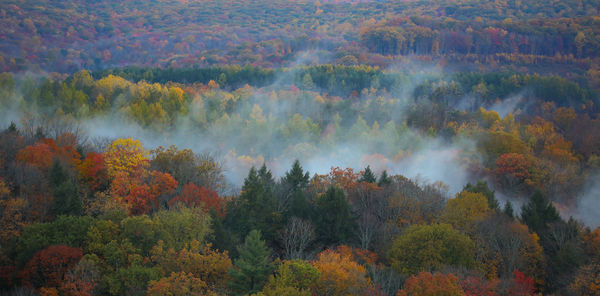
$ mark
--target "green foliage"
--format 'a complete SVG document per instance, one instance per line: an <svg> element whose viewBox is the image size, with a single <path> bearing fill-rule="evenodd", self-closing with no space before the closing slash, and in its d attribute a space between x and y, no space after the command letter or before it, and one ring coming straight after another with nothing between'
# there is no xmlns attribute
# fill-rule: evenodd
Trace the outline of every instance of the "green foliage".
<svg viewBox="0 0 600 296"><path fill-rule="evenodd" d="M199 208L189 208L184 206L180 206L173 209L160 211L153 217L156 228L157 237L164 242L164 246L177 250L181 249L192 241L197 241L202 244L206 243L206 239L211 233L211 217Z"/></svg>
<svg viewBox="0 0 600 296"><path fill-rule="evenodd" d="M459 233L447 224L436 224L434 225L415 225L406 229L404 233L394 240L393 245L388 255L392 268L398 272L408 274L415 274L422 271L435 271L445 266L466 267L468 268L474 266L474 244L468 236Z"/></svg>
<svg viewBox="0 0 600 296"><path fill-rule="evenodd" d="M67 171L60 163L59 161L55 159L50 169L49 176L50 184L53 190L53 200L52 200L50 213L54 216L65 215L82 215L82 203L76 185L71 181Z"/></svg>
<svg viewBox="0 0 600 296"><path fill-rule="evenodd" d="M358 181L360 182L375 183L377 182L376 176L375 175L370 168L370 166L367 166L361 176Z"/></svg>
<svg viewBox="0 0 600 296"><path fill-rule="evenodd" d="M232 289L243 294L248 294L257 292L261 290L267 281L268 277L273 272L273 265L271 261L271 254L265 243L261 238L260 230L252 230L247 236L243 245L238 246L239 257L234 262L235 267L231 269L230 274L232 278L230 285Z"/></svg>
<svg viewBox="0 0 600 296"><path fill-rule="evenodd" d="M270 170L269 172L264 164L258 172L255 168L251 168L244 182L240 196L232 201L228 206L229 212L225 221L225 225L240 237L245 237L253 228L262 232L266 240L270 242L275 241L277 234L277 230L281 228L280 216L277 212L277 202L272 191L274 183Z"/></svg>
<svg viewBox="0 0 600 296"><path fill-rule="evenodd" d="M330 187L325 194L318 198L316 202L315 216L313 220L315 224L319 241L326 246L332 246L347 243L352 240L356 222L350 211L350 206L342 190L337 187Z"/></svg>
<svg viewBox="0 0 600 296"><path fill-rule="evenodd" d="M473 193L480 193L484 195L487 199L489 208L493 210L498 210L499 208L499 204L496 198L495 197L495 192L489 188L487 182L485 181L479 181L474 185L470 183L464 186L463 190Z"/></svg>
<svg viewBox="0 0 600 296"><path fill-rule="evenodd" d="M59 216L53 222L47 223L38 223L27 226L23 231L17 242L18 250L15 250L16 254L15 258L19 264L24 264L36 252L50 245L66 245L79 248L83 247L88 229L94 224L94 218L86 216L81 217L71 216Z"/></svg>
<svg viewBox="0 0 600 296"><path fill-rule="evenodd" d="M557 210L547 198L540 191L536 191L531 197L528 203L524 205L521 211L521 221L528 226L530 230L539 233L548 229L550 223L556 222L561 220Z"/></svg>
<svg viewBox="0 0 600 296"><path fill-rule="evenodd" d="M146 295L146 290L149 282L151 281L160 279L160 275L157 269L136 264L135 264L126 268L119 268L116 273L107 275L104 279L107 283L109 288L108 291L111 295Z"/></svg>

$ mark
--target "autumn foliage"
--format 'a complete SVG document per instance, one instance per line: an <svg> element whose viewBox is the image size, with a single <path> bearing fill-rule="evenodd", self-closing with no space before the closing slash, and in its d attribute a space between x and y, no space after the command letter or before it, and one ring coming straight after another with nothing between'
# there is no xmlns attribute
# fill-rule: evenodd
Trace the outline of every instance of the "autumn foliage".
<svg viewBox="0 0 600 296"><path fill-rule="evenodd" d="M46 287L60 287L68 270L76 264L80 260L83 255L82 250L78 248L74 248L64 245L56 245L54 246L50 246L36 253L26 264L21 274L24 283L37 288Z"/></svg>

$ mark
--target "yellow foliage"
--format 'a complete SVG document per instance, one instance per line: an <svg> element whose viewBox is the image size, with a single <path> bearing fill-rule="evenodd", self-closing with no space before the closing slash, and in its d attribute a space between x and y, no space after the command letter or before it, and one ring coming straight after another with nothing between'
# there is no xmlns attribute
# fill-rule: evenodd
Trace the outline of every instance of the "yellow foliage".
<svg viewBox="0 0 600 296"><path fill-rule="evenodd" d="M145 170L149 165L148 152L144 150L139 140L134 140L130 138L125 139L121 138L115 140L107 147L105 155L105 163L109 176L113 177L113 178L120 174L124 173L130 176L134 176L135 174Z"/></svg>
<svg viewBox="0 0 600 296"><path fill-rule="evenodd" d="M443 222L451 224L454 228L462 230L467 230L472 223L487 216L490 210L487 199L483 194L463 191L458 193L454 199L450 199L444 210L441 219Z"/></svg>

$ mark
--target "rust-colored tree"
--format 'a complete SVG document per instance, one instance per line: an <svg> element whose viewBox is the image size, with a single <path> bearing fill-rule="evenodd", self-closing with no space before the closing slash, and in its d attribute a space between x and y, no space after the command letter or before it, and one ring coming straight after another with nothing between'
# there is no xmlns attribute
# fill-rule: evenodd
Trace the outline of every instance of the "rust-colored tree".
<svg viewBox="0 0 600 296"><path fill-rule="evenodd" d="M205 211L209 211L210 209L214 209L219 216L224 216L223 201L219 196L217 192L213 190L206 188L203 186L198 187L193 183L189 183L184 185L183 192L179 195L169 201L169 203L171 206L177 203L182 203L189 207L202 207Z"/></svg>
<svg viewBox="0 0 600 296"><path fill-rule="evenodd" d="M405 283L403 289L398 291L397 296L462 296L466 294L461 287L459 280L455 275L438 273L432 274L428 272L420 272L419 274L411 276Z"/></svg>
<svg viewBox="0 0 600 296"><path fill-rule="evenodd" d="M73 248L66 245L54 245L37 252L27 263L21 273L24 285L32 286L37 288L44 287L60 287L68 270L76 264L83 256L82 250L78 248Z"/></svg>

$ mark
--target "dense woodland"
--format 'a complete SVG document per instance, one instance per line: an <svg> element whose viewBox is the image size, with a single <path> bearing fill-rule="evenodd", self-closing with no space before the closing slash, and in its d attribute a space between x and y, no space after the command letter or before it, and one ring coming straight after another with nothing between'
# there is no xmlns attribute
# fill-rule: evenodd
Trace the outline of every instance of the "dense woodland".
<svg viewBox="0 0 600 296"><path fill-rule="evenodd" d="M600 291L600 1L592 0L294 1L267 0L179 1L87 1L3 0L0 9L0 294L17 295L598 295Z"/></svg>

